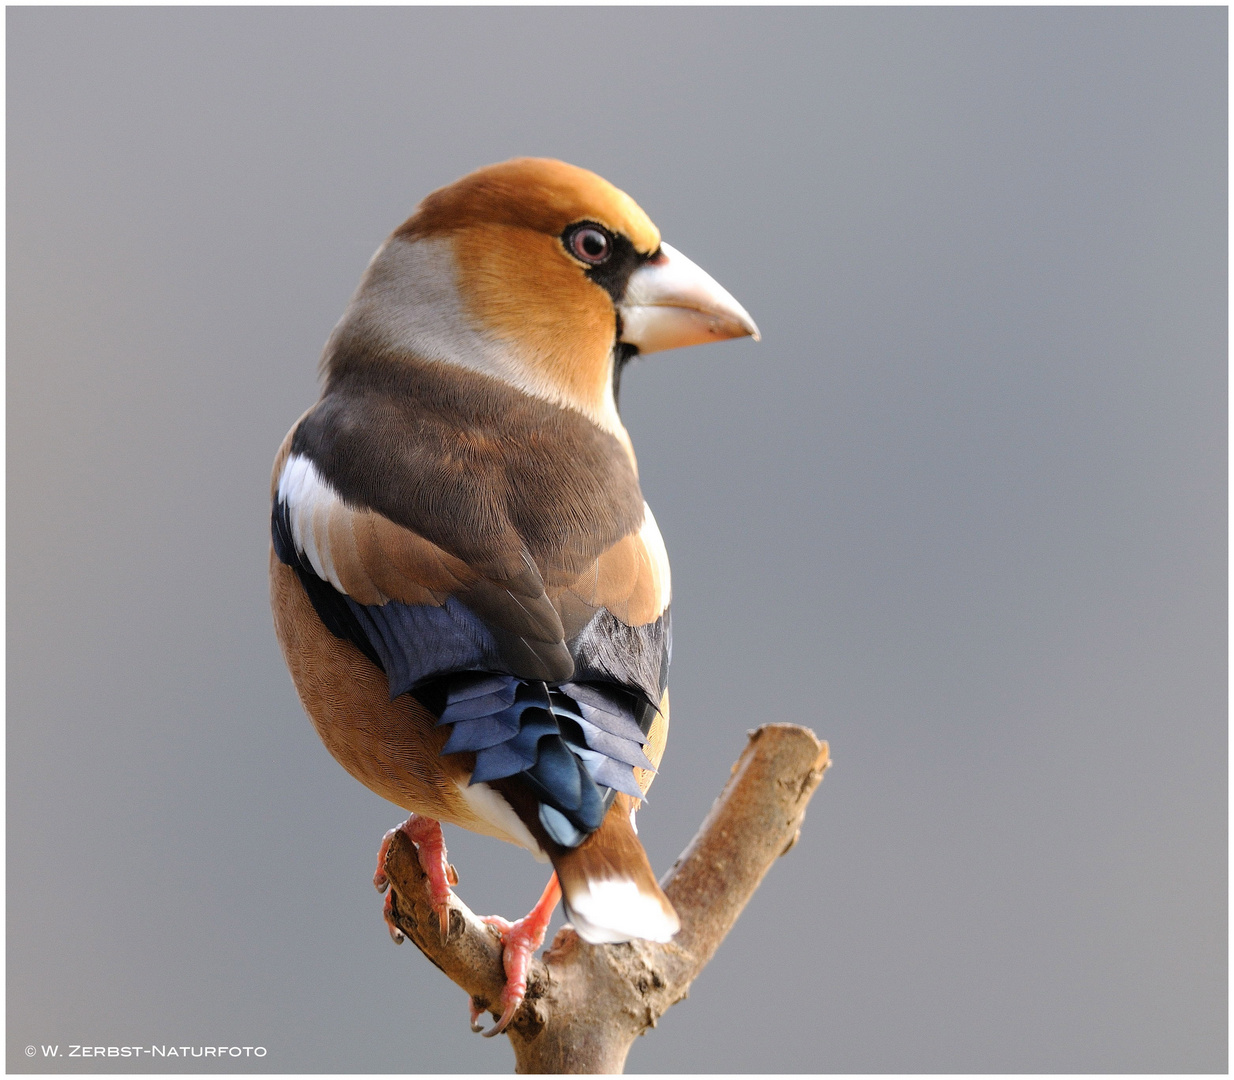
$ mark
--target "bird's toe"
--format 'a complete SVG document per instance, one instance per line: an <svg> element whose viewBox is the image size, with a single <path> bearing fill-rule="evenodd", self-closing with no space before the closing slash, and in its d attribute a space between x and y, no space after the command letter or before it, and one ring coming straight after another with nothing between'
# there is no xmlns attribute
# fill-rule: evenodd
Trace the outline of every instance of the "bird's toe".
<svg viewBox="0 0 1234 1080"><path fill-rule="evenodd" d="M446 849L439 822L434 819L412 813L405 822L385 834L380 845L373 883L379 892L387 892L390 883L385 866L391 843L400 831L411 840L416 848L419 862L428 880L430 903L437 914L442 940L448 939L450 926L449 907L452 886L458 883L457 870L446 861ZM391 896L387 893L384 914L393 939L401 944L404 934L393 924Z"/></svg>

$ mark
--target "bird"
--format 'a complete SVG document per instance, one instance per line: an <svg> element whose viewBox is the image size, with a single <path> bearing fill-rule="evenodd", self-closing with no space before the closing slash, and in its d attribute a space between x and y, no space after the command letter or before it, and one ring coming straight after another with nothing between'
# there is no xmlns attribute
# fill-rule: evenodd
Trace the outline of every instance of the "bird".
<svg viewBox="0 0 1234 1080"><path fill-rule="evenodd" d="M669 244L634 199L591 171L556 160L522 157L484 167L427 195L375 253L323 350L321 398L296 421L277 452L271 482L270 591L276 634L301 702L328 750L354 778L411 815L383 838L374 885L385 891L384 853L399 830L414 842L445 940L455 868L447 860L441 822L519 845L554 870L533 911L520 920L485 919L502 937L506 981L490 1036L506 1030L525 996L528 969L560 898L578 935L588 943L670 940L680 925L638 839L635 815L662 760L669 725L670 567L661 533L640 488L636 457L618 408L622 372L635 356L760 333L746 310L708 274ZM400 942L386 894L385 921Z"/></svg>

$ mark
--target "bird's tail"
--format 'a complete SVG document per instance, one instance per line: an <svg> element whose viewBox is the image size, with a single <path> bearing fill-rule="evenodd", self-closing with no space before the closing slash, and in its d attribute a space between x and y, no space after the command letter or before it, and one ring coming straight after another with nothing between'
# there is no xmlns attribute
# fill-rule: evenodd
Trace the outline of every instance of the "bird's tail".
<svg viewBox="0 0 1234 1080"><path fill-rule="evenodd" d="M635 801L626 793L618 793L599 828L577 847L552 854L552 860L562 887L565 911L581 938L591 944L624 942L636 938L666 943L680 929L679 917L657 883L644 850L635 833L632 817Z"/></svg>

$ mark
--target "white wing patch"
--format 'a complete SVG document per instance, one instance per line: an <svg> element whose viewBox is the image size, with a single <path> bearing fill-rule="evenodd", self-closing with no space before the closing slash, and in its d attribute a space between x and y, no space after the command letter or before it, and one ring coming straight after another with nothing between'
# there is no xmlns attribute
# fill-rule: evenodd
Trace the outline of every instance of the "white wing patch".
<svg viewBox="0 0 1234 1080"><path fill-rule="evenodd" d="M294 545L306 557L316 574L342 592L347 592L340 580L331 558L329 538L329 524L332 513L347 513L346 508L340 496L320 474L310 459L294 453L288 459L280 475L277 492L278 499L287 505Z"/></svg>
<svg viewBox="0 0 1234 1080"><path fill-rule="evenodd" d="M649 558L656 585L657 593L660 600L660 611L667 607L671 599L671 579L668 555L660 531L650 507L645 501L644 506L644 518L639 534Z"/></svg>

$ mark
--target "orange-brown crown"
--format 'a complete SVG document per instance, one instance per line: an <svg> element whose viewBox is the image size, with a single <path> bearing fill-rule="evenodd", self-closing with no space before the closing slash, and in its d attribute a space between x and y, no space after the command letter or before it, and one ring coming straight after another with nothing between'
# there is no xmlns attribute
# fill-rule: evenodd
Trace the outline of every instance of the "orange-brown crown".
<svg viewBox="0 0 1234 1080"><path fill-rule="evenodd" d="M660 246L660 232L638 205L625 193L591 171L553 159L519 158L482 168L426 196L410 219L395 234L409 239L450 233L476 225L507 225L557 236L572 222L591 219L628 238L640 254L652 254Z"/></svg>

